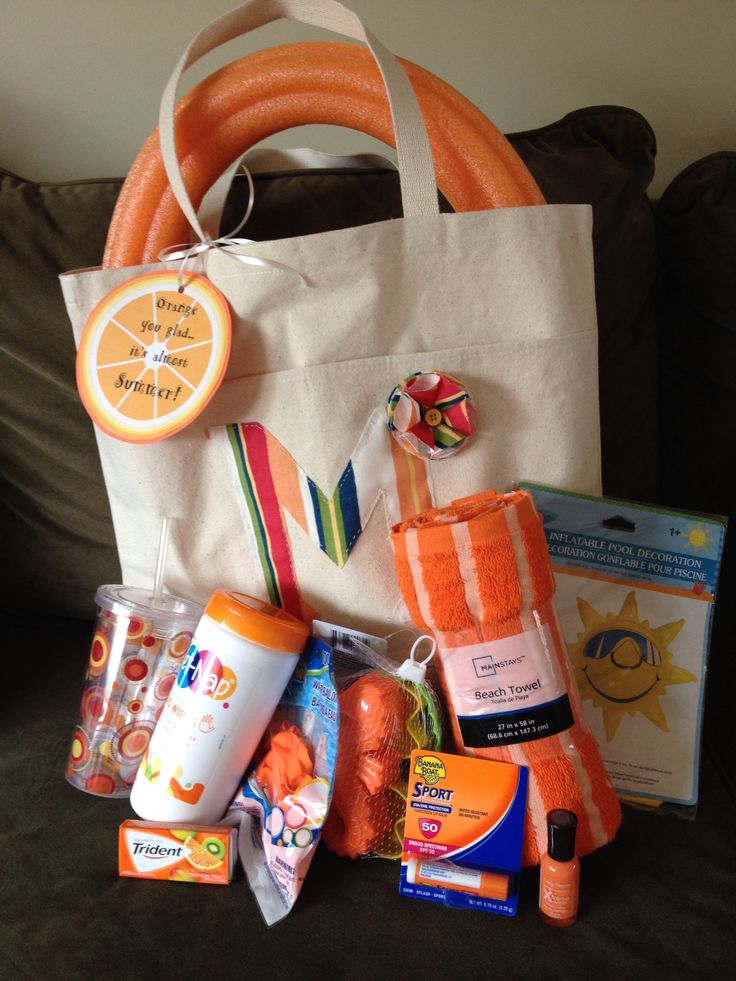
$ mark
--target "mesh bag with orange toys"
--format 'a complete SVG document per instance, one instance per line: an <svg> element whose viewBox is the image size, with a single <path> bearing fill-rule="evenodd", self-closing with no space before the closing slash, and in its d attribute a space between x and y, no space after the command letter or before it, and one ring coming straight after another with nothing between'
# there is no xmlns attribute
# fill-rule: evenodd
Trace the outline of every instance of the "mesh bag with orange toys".
<svg viewBox="0 0 736 981"><path fill-rule="evenodd" d="M441 745L442 729L440 704L432 687L425 679L426 667L434 652L434 641L426 637L416 638L407 658L400 665L353 634L343 634L334 651L340 716L340 732L333 798L323 834L325 845L339 855L354 858L370 855L398 859L401 854L410 754L413 749L439 750ZM423 641L431 642L432 650L422 663L415 659L416 650Z"/></svg>

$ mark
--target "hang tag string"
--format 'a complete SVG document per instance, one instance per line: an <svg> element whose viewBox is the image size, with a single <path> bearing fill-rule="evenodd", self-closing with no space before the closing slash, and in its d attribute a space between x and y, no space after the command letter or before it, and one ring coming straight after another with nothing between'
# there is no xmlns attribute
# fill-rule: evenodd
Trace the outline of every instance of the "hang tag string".
<svg viewBox="0 0 736 981"><path fill-rule="evenodd" d="M231 238L235 237L248 221L253 211L255 200L255 188L252 176L246 164L241 160L238 168L245 174L248 185L248 190L249 194L247 206L243 217L236 227L232 230L226 238Z"/></svg>
<svg viewBox="0 0 736 981"><path fill-rule="evenodd" d="M249 192L248 203L243 217L235 228L226 235L214 239L205 231L201 241L194 243L181 243L166 247L158 255L159 262L181 261L177 280L179 292L184 291L184 281L187 265L192 259L213 249L219 250L222 254L244 264L276 271L286 272L298 276L304 284L308 285L305 277L295 268L272 260L258 257L239 252L231 251L231 247L241 247L256 244L255 240L237 237L237 233L244 227L251 215L255 200L255 191L252 176L244 163L239 166L247 178Z"/></svg>

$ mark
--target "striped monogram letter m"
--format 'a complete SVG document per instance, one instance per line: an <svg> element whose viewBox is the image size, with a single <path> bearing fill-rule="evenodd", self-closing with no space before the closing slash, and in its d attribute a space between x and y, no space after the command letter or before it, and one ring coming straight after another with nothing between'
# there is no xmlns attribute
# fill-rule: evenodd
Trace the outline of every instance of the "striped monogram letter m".
<svg viewBox="0 0 736 981"><path fill-rule="evenodd" d="M247 525L250 529L271 602L298 616L304 616L284 513L288 512L303 531L339 569L344 566L372 514L380 495L384 493L389 523L395 523L433 505L426 463L402 450L388 432L383 411L377 409L370 418L332 494L325 493L268 430L259 423L235 423L213 430L212 436L226 442Z"/></svg>

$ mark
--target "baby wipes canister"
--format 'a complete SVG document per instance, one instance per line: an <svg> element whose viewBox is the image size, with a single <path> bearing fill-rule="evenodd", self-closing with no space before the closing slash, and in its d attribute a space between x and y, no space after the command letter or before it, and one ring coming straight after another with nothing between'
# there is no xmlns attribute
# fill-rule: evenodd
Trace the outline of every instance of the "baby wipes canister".
<svg viewBox="0 0 736 981"><path fill-rule="evenodd" d="M309 635L308 626L284 610L237 592L217 589L210 598L140 766L131 793L131 806L141 818L158 821L212 823L222 817L287 685Z"/></svg>

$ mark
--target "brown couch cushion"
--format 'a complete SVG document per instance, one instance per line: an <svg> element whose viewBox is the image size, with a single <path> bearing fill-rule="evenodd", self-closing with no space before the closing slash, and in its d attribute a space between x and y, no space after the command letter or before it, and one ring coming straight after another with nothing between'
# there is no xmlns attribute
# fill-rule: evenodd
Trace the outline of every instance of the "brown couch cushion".
<svg viewBox="0 0 736 981"><path fill-rule="evenodd" d="M673 180L663 195L657 215L663 272L660 294L662 357L662 498L667 504L735 516L736 512L733 483L736 472L736 151L713 154L691 165Z"/></svg>
<svg viewBox="0 0 736 981"><path fill-rule="evenodd" d="M98 264L121 181L89 181L61 184L35 184L0 171L0 377L0 539L5 550L1 581L3 602L20 609L92 615L95 584L120 579L110 515L92 428L76 392L74 377L74 346L58 283L58 274L71 268Z"/></svg>
<svg viewBox="0 0 736 981"><path fill-rule="evenodd" d="M736 621L736 500L733 493L736 470L736 152L720 152L693 163L674 179L663 195L657 213L662 271L659 293L659 319L661 334L662 502L683 509L723 514L730 518L719 587L708 676L705 719L706 744L734 785L732 693L736 684L736 664L731 652Z"/></svg>
<svg viewBox="0 0 736 981"><path fill-rule="evenodd" d="M57 279L62 271L98 264L120 180L36 185L0 170L0 352L3 384L0 388L0 471L1 475L0 534L8 557L2 566L2 602L19 609L45 609L85 616L91 615L96 585L120 579L113 534L92 428L77 398L74 380L74 346ZM579 110L548 126L510 137L551 202L593 204L600 345L604 484L610 494L653 501L657 485L655 336L648 303L655 270L653 219L645 192L652 175L656 141L643 117L628 109L599 107ZM320 171L257 176L256 208L245 234L255 239L284 237L386 219L400 214L396 174L379 169L365 173ZM231 206L233 213L241 207L236 188Z"/></svg>

